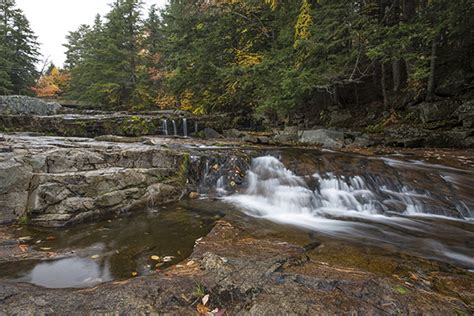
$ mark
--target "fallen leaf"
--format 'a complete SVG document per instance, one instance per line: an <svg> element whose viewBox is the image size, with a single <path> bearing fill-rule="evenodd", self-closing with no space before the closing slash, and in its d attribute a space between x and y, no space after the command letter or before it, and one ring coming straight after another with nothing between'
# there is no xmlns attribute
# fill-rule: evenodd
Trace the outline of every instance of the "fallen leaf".
<svg viewBox="0 0 474 316"><path fill-rule="evenodd" d="M196 308L197 312L202 315L204 315L208 314L210 310L205 306L201 304L198 304Z"/></svg>
<svg viewBox="0 0 474 316"><path fill-rule="evenodd" d="M215 314L214 312L214 316L222 316L224 315L226 310L224 309L219 309Z"/></svg>
<svg viewBox="0 0 474 316"><path fill-rule="evenodd" d="M132 277L134 277L138 276L138 272L133 272L131 273Z"/></svg>
<svg viewBox="0 0 474 316"><path fill-rule="evenodd" d="M202 305L205 305L203 306L207 305L207 304L209 300L209 294L206 294L202 299Z"/></svg>
<svg viewBox="0 0 474 316"><path fill-rule="evenodd" d="M27 251L29 247L26 245L23 244L19 245L19 247L22 252L26 252Z"/></svg>
<svg viewBox="0 0 474 316"><path fill-rule="evenodd" d="M168 262L172 261L175 257L173 256L166 256L161 260L164 262Z"/></svg>
<svg viewBox="0 0 474 316"><path fill-rule="evenodd" d="M45 239L50 240L54 240L57 238L54 236L49 236Z"/></svg>
<svg viewBox="0 0 474 316"><path fill-rule="evenodd" d="M97 254L92 256L91 255L91 259L98 259L100 256Z"/></svg>
<svg viewBox="0 0 474 316"><path fill-rule="evenodd" d="M44 251L48 251L52 249L53 248L47 247L41 247L40 250Z"/></svg>
<svg viewBox="0 0 474 316"><path fill-rule="evenodd" d="M394 289L399 293L399 294L404 295L408 293L409 291L409 290L401 286Z"/></svg>
<svg viewBox="0 0 474 316"><path fill-rule="evenodd" d="M159 261L160 259L160 257L156 255L152 255L150 258L155 261Z"/></svg>

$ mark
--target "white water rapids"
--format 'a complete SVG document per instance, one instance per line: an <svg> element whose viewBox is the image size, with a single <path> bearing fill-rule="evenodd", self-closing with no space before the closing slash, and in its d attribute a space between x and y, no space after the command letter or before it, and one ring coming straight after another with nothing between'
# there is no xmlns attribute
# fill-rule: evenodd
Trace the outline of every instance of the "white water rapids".
<svg viewBox="0 0 474 316"><path fill-rule="evenodd" d="M449 238L461 240L473 241L472 220L473 210L460 203L462 209L456 209L462 216L456 219L432 214L428 201L432 198L428 192L421 192L402 184L391 185L372 179L369 184L362 176L337 176L332 173L321 174L317 173L303 177L296 175L285 167L276 157L265 156L253 159L251 167L246 176L246 190L240 193L224 197L225 201L234 205L249 215L280 223L294 225L341 238L364 240L374 243L382 243L391 244L413 253L424 252L426 257L446 260L459 263L470 268L474 268L474 259L464 247L452 243ZM309 188L308 179L316 183L314 188ZM439 240L438 235L447 235L448 240ZM466 231L463 225L471 225Z"/></svg>

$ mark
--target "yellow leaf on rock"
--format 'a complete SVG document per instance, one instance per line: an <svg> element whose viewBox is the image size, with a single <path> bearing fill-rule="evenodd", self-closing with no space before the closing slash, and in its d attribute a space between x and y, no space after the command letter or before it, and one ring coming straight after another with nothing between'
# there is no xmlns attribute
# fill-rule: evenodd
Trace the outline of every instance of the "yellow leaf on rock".
<svg viewBox="0 0 474 316"><path fill-rule="evenodd" d="M206 315L208 314L210 310L205 306L201 304L198 304L196 308L197 312L202 315Z"/></svg>

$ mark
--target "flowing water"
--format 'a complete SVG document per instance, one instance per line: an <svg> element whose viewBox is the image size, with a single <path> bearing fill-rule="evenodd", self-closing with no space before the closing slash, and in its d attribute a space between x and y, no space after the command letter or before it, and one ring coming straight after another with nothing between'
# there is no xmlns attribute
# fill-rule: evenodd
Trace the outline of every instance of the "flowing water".
<svg viewBox="0 0 474 316"><path fill-rule="evenodd" d="M188 134L187 119L185 118L182 119L183 131L183 136L186 137L188 136Z"/></svg>
<svg viewBox="0 0 474 316"><path fill-rule="evenodd" d="M226 195L222 178L218 180L216 191L224 200L251 216L283 224L289 224L340 239L351 240L370 245L389 244L399 250L423 257L436 259L457 264L472 269L474 264L474 171L455 168L396 157L369 158L335 153L319 153L315 151L283 152L254 158L246 177L244 190L232 195Z"/></svg>
<svg viewBox="0 0 474 316"><path fill-rule="evenodd" d="M111 280L131 278L132 274L145 275L179 262L189 256L197 239L206 235L212 227L215 220L224 216L226 220L242 225L251 233L262 238L275 235L292 242L309 238L303 244L314 239L326 243L326 257L341 245L373 249L368 256L381 254L392 260L400 260L398 254L409 254L417 257L433 259L467 269L474 269L474 170L470 167L459 169L436 163L417 160L409 156L369 157L327 151L287 149L238 151L255 157L249 165L245 160L232 155L232 148L199 148L209 160L202 160L196 184L200 186L203 194L201 200L191 200L141 212L133 216L77 226L64 230L21 227L15 233L17 238L29 236L29 244L34 250L66 254L62 259L42 261L27 260L0 264L0 279L28 282L48 287L87 287ZM344 253L333 254L339 263ZM151 256L158 256L160 260L153 260ZM357 256L368 255L360 251ZM243 180L237 179L237 172Z"/></svg>
<svg viewBox="0 0 474 316"><path fill-rule="evenodd" d="M162 121L162 125L163 133L166 137L167 136L169 135L168 128L168 123L167 119L163 119Z"/></svg>

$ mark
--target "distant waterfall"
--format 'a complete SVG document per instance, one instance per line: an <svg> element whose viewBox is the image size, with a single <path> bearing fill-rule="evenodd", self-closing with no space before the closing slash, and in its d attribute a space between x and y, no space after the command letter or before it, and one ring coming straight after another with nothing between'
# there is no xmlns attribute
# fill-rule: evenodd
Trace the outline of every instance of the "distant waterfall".
<svg viewBox="0 0 474 316"><path fill-rule="evenodd" d="M183 127L183 136L186 137L188 136L187 123L187 119L185 118L182 119Z"/></svg>
<svg viewBox="0 0 474 316"><path fill-rule="evenodd" d="M174 136L178 136L177 132L177 128L176 121L174 120L172 120L173 130L173 134Z"/></svg>
<svg viewBox="0 0 474 316"><path fill-rule="evenodd" d="M167 119L163 119L162 122L162 126L164 134L164 135L168 136L169 135L168 132L168 126Z"/></svg>

